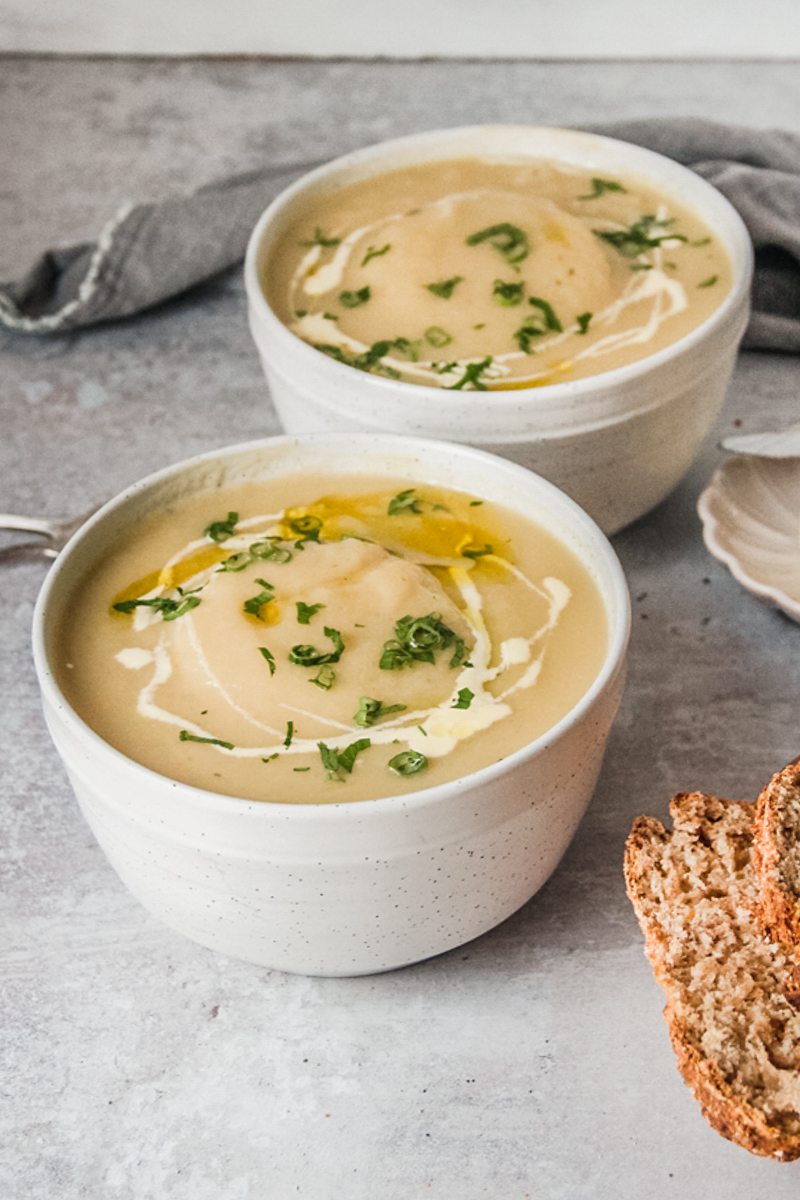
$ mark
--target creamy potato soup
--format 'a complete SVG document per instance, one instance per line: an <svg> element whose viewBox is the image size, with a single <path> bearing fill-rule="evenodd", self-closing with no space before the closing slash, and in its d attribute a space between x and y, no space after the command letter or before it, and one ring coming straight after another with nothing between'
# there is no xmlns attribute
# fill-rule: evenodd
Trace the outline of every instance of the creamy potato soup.
<svg viewBox="0 0 800 1200"><path fill-rule="evenodd" d="M466 159L423 164L380 175L330 193L287 230L264 267L262 281L270 305L288 327L317 350L355 368L403 381L452 389L489 390L544 385L600 373L636 361L681 338L711 315L731 288L731 267L725 251L700 218L640 179L598 176L545 161L489 161Z"/></svg>
<svg viewBox="0 0 800 1200"><path fill-rule="evenodd" d="M400 793L442 783L500 760L547 730L573 707L595 679L607 650L607 627L603 602L587 570L566 547L532 522L474 496L398 479L299 476L203 494L139 523L123 546L100 564L72 595L61 634L60 682L77 711L97 733L127 756L169 777L218 792L278 802L342 802Z"/></svg>

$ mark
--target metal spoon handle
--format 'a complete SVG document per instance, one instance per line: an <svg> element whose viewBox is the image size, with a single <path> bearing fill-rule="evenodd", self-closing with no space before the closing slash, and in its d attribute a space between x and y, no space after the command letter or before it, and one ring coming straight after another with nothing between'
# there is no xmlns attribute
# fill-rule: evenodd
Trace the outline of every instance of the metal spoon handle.
<svg viewBox="0 0 800 1200"><path fill-rule="evenodd" d="M0 514L0 531L19 531L42 535L53 540L58 536L60 523L41 518L11 514Z"/></svg>

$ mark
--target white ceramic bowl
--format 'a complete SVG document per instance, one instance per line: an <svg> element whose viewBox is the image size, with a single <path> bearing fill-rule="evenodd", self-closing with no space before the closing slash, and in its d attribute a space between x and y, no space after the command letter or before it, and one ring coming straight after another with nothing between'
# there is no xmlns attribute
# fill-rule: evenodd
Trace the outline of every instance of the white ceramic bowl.
<svg viewBox="0 0 800 1200"><path fill-rule="evenodd" d="M719 192L693 172L667 158L628 143L570 130L522 126L480 126L430 132L390 141L349 154L311 172L281 194L263 213L250 239L245 268L250 325L279 417L286 432L368 430L456 440L493 451L535 470L571 495L610 534L660 503L688 469L723 402L740 338L748 320L752 257L751 241L738 214ZM547 386L491 393L447 390L411 384L357 371L318 352L285 327L269 307L260 284L260 271L283 230L331 190L409 164L470 156L550 158L595 174L641 177L698 213L718 236L733 262L733 287L719 308L702 325L670 346L638 362L596 376Z"/></svg>
<svg viewBox="0 0 800 1200"><path fill-rule="evenodd" d="M620 700L630 616L626 583L613 550L591 519L555 487L515 465L466 447L390 436L349 435L267 439L191 459L138 482L100 510L72 539L54 565L38 599L34 621L34 652L47 722L87 821L121 879L146 908L170 926L205 946L264 965L300 973L346 975L379 971L416 961L456 946L491 928L526 902L548 878L569 843L594 788L609 730ZM238 799L184 785L138 765L107 744L81 720L62 693L52 668L60 621L72 588L144 515L194 493L248 480L329 470L332 462L344 473L402 476L469 490L537 520L582 558L600 589L608 617L609 646L600 674L580 701L552 730L502 761L450 783L396 797L357 802L294 805Z"/></svg>

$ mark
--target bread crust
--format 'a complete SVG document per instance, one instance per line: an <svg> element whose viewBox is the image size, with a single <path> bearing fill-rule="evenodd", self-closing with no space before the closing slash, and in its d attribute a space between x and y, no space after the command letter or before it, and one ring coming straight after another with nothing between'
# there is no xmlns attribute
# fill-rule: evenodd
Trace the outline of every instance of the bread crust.
<svg viewBox="0 0 800 1200"><path fill-rule="evenodd" d="M786 878L781 843L785 838L782 832L790 818L786 807L791 803L800 804L800 757L774 775L760 795L757 803L754 830L754 864L759 877L761 925L767 937L785 947L796 951L800 946L800 896ZM800 842L800 825L795 831L795 838Z"/></svg>
<svg viewBox="0 0 800 1200"><path fill-rule="evenodd" d="M676 831L670 834L659 820L647 817L636 818L625 846L625 885L644 935L646 952L656 978L668 997L664 1013L680 1073L700 1105L705 1118L719 1134L752 1153L785 1162L800 1159L800 1136L771 1123L764 1113L734 1091L717 1062L703 1051L679 1013L681 985L670 968L667 938L664 927L657 918L672 899L658 889L665 877L657 872L674 836L679 832L707 847L716 846L715 839L725 839L734 848L742 846L749 851L756 806L695 792L676 795L670 805ZM759 936L757 914L753 914L754 945Z"/></svg>

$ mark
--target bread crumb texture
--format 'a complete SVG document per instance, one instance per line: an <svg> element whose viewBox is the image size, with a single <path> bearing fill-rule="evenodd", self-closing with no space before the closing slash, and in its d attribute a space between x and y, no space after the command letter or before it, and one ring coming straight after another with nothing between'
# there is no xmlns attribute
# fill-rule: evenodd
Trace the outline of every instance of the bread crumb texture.
<svg viewBox="0 0 800 1200"><path fill-rule="evenodd" d="M695 792L677 795L670 804L674 827L670 834L658 820L644 817L636 819L626 845L625 872L628 891L644 934L646 953L667 999L665 1015L681 1073L701 1105L704 1115L719 1133L752 1152L786 1161L800 1157L800 982L790 954L764 938L759 918L759 881L753 861L753 825L756 806Z"/></svg>
<svg viewBox="0 0 800 1200"><path fill-rule="evenodd" d="M766 936L790 948L800 945L800 760L796 760L775 775L759 797L755 820L754 859L759 878L762 925Z"/></svg>

